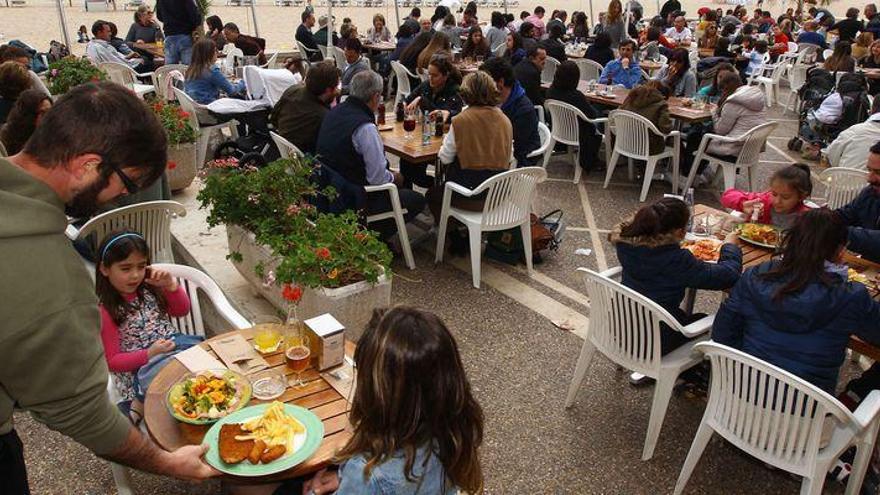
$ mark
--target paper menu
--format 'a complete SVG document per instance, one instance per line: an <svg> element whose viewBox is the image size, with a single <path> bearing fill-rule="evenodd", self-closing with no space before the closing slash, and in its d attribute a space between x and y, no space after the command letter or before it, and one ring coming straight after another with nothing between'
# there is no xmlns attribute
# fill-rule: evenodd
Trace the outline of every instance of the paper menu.
<svg viewBox="0 0 880 495"><path fill-rule="evenodd" d="M356 386L356 371L346 359L343 364L325 372L321 372L321 377L325 379L336 391L350 403L353 399Z"/></svg>
<svg viewBox="0 0 880 495"><path fill-rule="evenodd" d="M190 372L195 373L202 371L220 369L226 369L222 362L210 355L206 350L199 346L194 346L175 355L175 358L181 362Z"/></svg>
<svg viewBox="0 0 880 495"><path fill-rule="evenodd" d="M225 364L232 370L245 375L257 372L269 368L268 364L239 333L238 334L216 340L210 342L211 347Z"/></svg>

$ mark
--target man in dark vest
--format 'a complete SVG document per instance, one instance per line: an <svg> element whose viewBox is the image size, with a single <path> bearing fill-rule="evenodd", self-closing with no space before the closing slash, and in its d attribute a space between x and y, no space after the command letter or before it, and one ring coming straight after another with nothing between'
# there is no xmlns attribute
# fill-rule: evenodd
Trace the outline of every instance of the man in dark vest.
<svg viewBox="0 0 880 495"><path fill-rule="evenodd" d="M382 96L383 84L381 76L372 70L366 70L355 75L350 83L348 100L329 111L321 123L316 150L319 160L351 183L359 186L380 185L389 183L402 184L402 175L389 170L383 144L373 118ZM404 218L409 223L425 206L425 198L420 194L409 189L400 189L398 193L402 207L408 211ZM366 215L372 215L392 210L388 191L367 194ZM371 228L378 231L384 239L396 233L396 225L392 219L370 224Z"/></svg>

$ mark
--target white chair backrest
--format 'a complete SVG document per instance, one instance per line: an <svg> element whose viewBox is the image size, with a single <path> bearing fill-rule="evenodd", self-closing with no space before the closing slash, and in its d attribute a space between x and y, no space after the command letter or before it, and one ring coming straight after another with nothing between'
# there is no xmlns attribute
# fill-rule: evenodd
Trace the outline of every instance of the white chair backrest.
<svg viewBox="0 0 880 495"><path fill-rule="evenodd" d="M590 326L587 338L605 355L614 362L634 371L657 376L661 363L661 323L665 323L673 329L680 331L681 327L671 315L655 302L618 282L586 268L577 268L583 275L591 305Z"/></svg>
<svg viewBox="0 0 880 495"><path fill-rule="evenodd" d="M833 397L814 385L784 370L738 350L713 342L701 342L694 347L710 359L712 378L704 420L723 437L752 456L795 474L806 475L813 469L818 452L826 416L831 415L844 425L857 422L851 412Z"/></svg>
<svg viewBox="0 0 880 495"><path fill-rule="evenodd" d="M546 178L546 171L540 167L522 167L497 174L483 182L477 189L486 191L487 193L483 209L482 220L483 230L499 230L519 225L529 217L532 202L536 192L536 186Z"/></svg>
<svg viewBox="0 0 880 495"><path fill-rule="evenodd" d="M158 269L168 271L186 291L190 301L190 311L187 315L180 317L171 317L172 323L178 331L184 334L206 336L199 295L199 290L203 291L221 316L230 327L215 329L220 332L232 329L245 329L253 326L250 322L232 308L219 286L205 273L195 268L177 264L163 263L152 265Z"/></svg>
<svg viewBox="0 0 880 495"><path fill-rule="evenodd" d="M538 121L538 130L541 144L540 147L534 150L527 155L529 157L534 157L543 156L549 148L551 141L551 132L549 128L545 123Z"/></svg>
<svg viewBox="0 0 880 495"><path fill-rule="evenodd" d="M848 204L857 197L866 185L867 173L863 170L841 167L834 167L823 170L819 175L818 180L825 187L825 194L828 208L836 209Z"/></svg>
<svg viewBox="0 0 880 495"><path fill-rule="evenodd" d="M335 46L332 47L333 55L335 59L336 65L339 70L343 70L347 67L348 63L345 57L344 51L340 48Z"/></svg>
<svg viewBox="0 0 880 495"><path fill-rule="evenodd" d="M115 62L102 62L97 65L101 70L107 74L109 80L117 84L132 88L136 81L134 71L127 65Z"/></svg>
<svg viewBox="0 0 880 495"><path fill-rule="evenodd" d="M98 245L102 242L106 235L114 231L125 229L140 233L145 239L149 247L152 262L173 262L170 226L172 219L176 216L186 216L186 208L181 204L174 201L151 201L122 207L107 212L90 219L79 231L77 239L88 239L93 249L97 249ZM102 253L96 253L99 259Z"/></svg>
<svg viewBox="0 0 880 495"><path fill-rule="evenodd" d="M397 82L398 93L408 95L411 91L410 80L407 69L399 61L391 61L391 66L394 72Z"/></svg>
<svg viewBox="0 0 880 495"><path fill-rule="evenodd" d="M324 59L328 58L328 47L323 45L318 45L318 47Z"/></svg>
<svg viewBox="0 0 880 495"><path fill-rule="evenodd" d="M553 99L545 101L545 106L550 114L550 119L552 126L551 132L555 140L566 145L579 145L579 119L585 119L586 117L579 109L567 103Z"/></svg>
<svg viewBox="0 0 880 495"><path fill-rule="evenodd" d="M598 80L604 68L599 63L589 59L581 58L583 59L576 59L575 62L579 68L580 76L580 80L585 81Z"/></svg>
<svg viewBox="0 0 880 495"><path fill-rule="evenodd" d="M168 64L155 69L152 76L153 84L158 97L162 100L175 100L176 98L173 92L167 91L168 85L168 80L172 72L176 71L185 77L187 66L183 64Z"/></svg>
<svg viewBox="0 0 880 495"><path fill-rule="evenodd" d="M650 150L650 136L655 135L664 136L650 120L638 114L623 110L616 110L609 113L609 122L615 135L615 149L623 155L631 158L642 159L649 156Z"/></svg>
<svg viewBox="0 0 880 495"><path fill-rule="evenodd" d="M268 58L266 63L260 67L264 68L273 69L274 69L278 56L278 52L276 51L271 53L271 54Z"/></svg>
<svg viewBox="0 0 880 495"><path fill-rule="evenodd" d="M547 56L545 62L543 70L541 76L541 80L543 84L552 83L556 72L556 70L560 63L557 59Z"/></svg>
<svg viewBox="0 0 880 495"><path fill-rule="evenodd" d="M249 99L254 100L259 100L265 98L266 89L260 74L260 68L256 66L245 66L242 71L247 93Z"/></svg>
<svg viewBox="0 0 880 495"><path fill-rule="evenodd" d="M807 71L810 66L801 64L795 63L788 72L788 76L791 90L796 91L800 89L805 84Z"/></svg>
<svg viewBox="0 0 880 495"><path fill-rule="evenodd" d="M773 82L778 84L782 76L785 72L787 68L786 64L783 63L779 63L774 66L770 76Z"/></svg>
<svg viewBox="0 0 880 495"><path fill-rule="evenodd" d="M276 145L282 158L286 159L289 158L298 158L304 156L304 153L296 146L277 133L270 131L270 135L273 141Z"/></svg>
<svg viewBox="0 0 880 495"><path fill-rule="evenodd" d="M798 47L797 43L789 41L787 45L788 45L788 49L786 53L795 53L798 51Z"/></svg>
<svg viewBox="0 0 880 495"><path fill-rule="evenodd" d="M777 126L779 122L770 122L754 127L742 136L744 143L737 160L737 165L745 165L756 164L769 136Z"/></svg>
<svg viewBox="0 0 880 495"><path fill-rule="evenodd" d="M506 42L503 42L492 48L492 52L495 57L502 57L504 54L506 50Z"/></svg>
<svg viewBox="0 0 880 495"><path fill-rule="evenodd" d="M308 50L301 42L297 40L296 43L301 58L304 62L308 62L313 51Z"/></svg>
<svg viewBox="0 0 880 495"><path fill-rule="evenodd" d="M200 128L198 117L199 108L205 108L196 102L184 91L178 88L174 87L173 90L181 109L188 113L191 126L197 130Z"/></svg>

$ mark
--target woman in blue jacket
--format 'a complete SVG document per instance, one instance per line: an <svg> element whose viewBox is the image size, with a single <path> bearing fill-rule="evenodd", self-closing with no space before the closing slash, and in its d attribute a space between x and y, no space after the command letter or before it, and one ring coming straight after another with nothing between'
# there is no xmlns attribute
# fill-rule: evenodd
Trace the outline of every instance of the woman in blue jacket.
<svg viewBox="0 0 880 495"><path fill-rule="evenodd" d="M706 315L688 315L680 308L686 289L724 290L733 286L739 278L742 270L742 253L738 246L729 242L722 245L718 263L710 263L699 260L681 246L690 214L688 207L683 201L675 198L663 198L655 203L641 208L632 219L617 226L608 238L615 245L618 259L622 268L622 284L658 303L682 324L691 323ZM661 331L661 353L665 355L685 343L689 339L682 334L664 326Z"/></svg>
<svg viewBox="0 0 880 495"><path fill-rule="evenodd" d="M217 59L217 51L215 43L210 39L201 39L193 45L192 56L192 61L186 71L185 78L185 92L195 101L205 106L220 98L220 90L231 96L243 94L245 90L245 83L243 79L235 84L230 83L215 64Z"/></svg>
<svg viewBox="0 0 880 495"><path fill-rule="evenodd" d="M784 238L781 259L775 259L748 270L734 288L730 296L717 313L712 332L712 340L741 350L790 372L833 394L850 335L855 334L870 342L880 343L880 303L875 302L861 283L848 281L847 267L839 263L847 241L847 227L839 214L827 209L815 209L803 213Z"/></svg>

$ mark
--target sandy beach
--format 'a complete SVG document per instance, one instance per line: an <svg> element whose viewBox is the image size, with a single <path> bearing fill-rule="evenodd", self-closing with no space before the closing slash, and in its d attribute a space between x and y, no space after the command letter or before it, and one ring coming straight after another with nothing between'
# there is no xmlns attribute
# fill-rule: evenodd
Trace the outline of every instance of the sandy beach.
<svg viewBox="0 0 880 495"><path fill-rule="evenodd" d="M57 9L53 0L28 0L26 6L6 8L4 0L0 1L0 42L16 39L20 39L42 51L46 51L51 40L63 40ZM259 35L267 40L268 51L294 51L294 31L300 22L301 7L280 7L272 5L268 0L260 0L256 6ZM118 0L119 11L85 12L82 1L74 1L72 7L67 1L63 2L74 53L84 54L84 45L76 44L76 32L80 25L85 25L88 30L96 19L103 19L116 23L123 38L133 19L133 12L121 9L125 0ZM373 15L378 12L385 16L392 31L396 25L394 4L390 3L382 8L360 7L333 8L337 23L341 23L343 18L350 17L363 35L369 27ZM224 6L219 0L211 8L211 13L220 16L223 21L236 23L244 33L254 34L254 24L249 7ZM571 13L577 10L589 12L589 0L564 0L551 2L541 1L521 1L518 7L509 9L515 14L523 10L531 11L536 5L543 5L549 12L554 8L562 8ZM693 14L702 5L719 6L726 9L733 5L702 0L682 0L682 7ZM767 6L776 16L793 3L777 1ZM657 1L642 1L647 16L657 13ZM833 14L842 15L848 6L842 2L836 2L829 7ZM595 16L608 7L604 0L595 0L592 5ZM491 11L500 9L484 7L479 10L480 20L488 20ZM315 5L317 14L327 13L327 6ZM400 6L401 19L407 15L411 8ZM422 12L430 16L434 9L425 7Z"/></svg>

